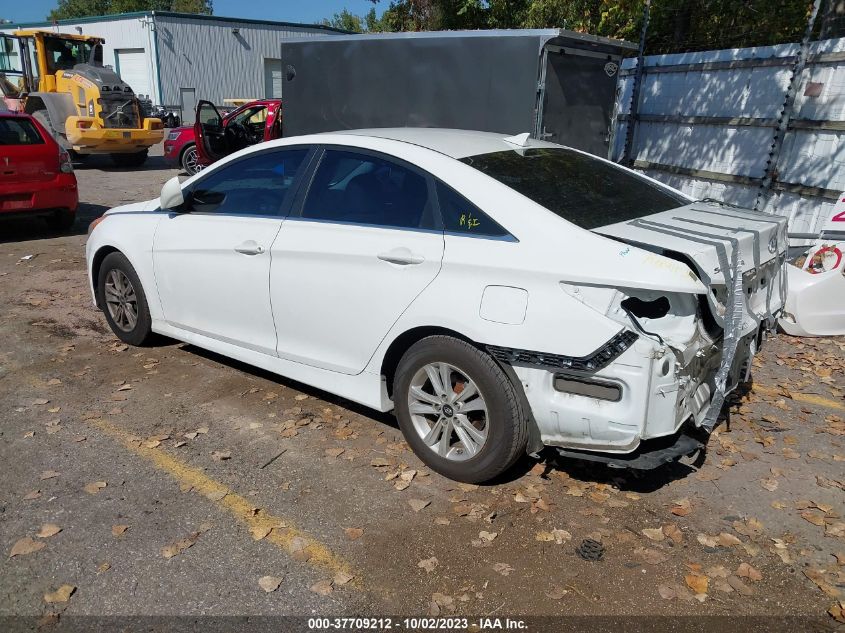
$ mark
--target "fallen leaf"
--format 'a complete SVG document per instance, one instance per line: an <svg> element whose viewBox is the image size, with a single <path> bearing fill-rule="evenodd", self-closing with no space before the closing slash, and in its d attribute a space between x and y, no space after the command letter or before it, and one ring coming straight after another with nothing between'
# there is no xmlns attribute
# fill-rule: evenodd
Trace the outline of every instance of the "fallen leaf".
<svg viewBox="0 0 845 633"><path fill-rule="evenodd" d="M276 590L280 585L282 581L282 577L270 576L262 576L258 581L259 586L267 593L270 593Z"/></svg>
<svg viewBox="0 0 845 633"><path fill-rule="evenodd" d="M818 512L807 510L803 511L805 512L801 512L800 516L809 522L817 526L825 526L825 519L824 515Z"/></svg>
<svg viewBox="0 0 845 633"><path fill-rule="evenodd" d="M212 459L219 461L223 461L227 460L231 458L231 451L212 451L211 454Z"/></svg>
<svg viewBox="0 0 845 633"><path fill-rule="evenodd" d="M195 532L190 535L171 544L162 548L161 553L164 558L169 559L190 548L194 545L200 536L200 532Z"/></svg>
<svg viewBox="0 0 845 633"><path fill-rule="evenodd" d="M22 498L25 500L34 500L39 498L43 495L42 494L39 490L35 490L28 493Z"/></svg>
<svg viewBox="0 0 845 633"><path fill-rule="evenodd" d="M778 489L779 483L776 479L772 478L765 478L761 480L761 486L765 489L772 492Z"/></svg>
<svg viewBox="0 0 845 633"><path fill-rule="evenodd" d="M740 545L742 542L738 537L726 532L722 532L718 535L717 540L718 544L724 547L728 547L736 545Z"/></svg>
<svg viewBox="0 0 845 633"><path fill-rule="evenodd" d="M62 528L55 524L44 524L37 535L37 537L42 538L48 538L62 531Z"/></svg>
<svg viewBox="0 0 845 633"><path fill-rule="evenodd" d="M758 581L762 580L762 574L756 569L749 564L745 562L740 564L735 573L737 577L743 578L747 578L752 581Z"/></svg>
<svg viewBox="0 0 845 633"><path fill-rule="evenodd" d="M47 546L45 543L40 541L36 541L29 537L24 537L16 542L10 551L9 558L16 556L29 554L40 550Z"/></svg>
<svg viewBox="0 0 845 633"><path fill-rule="evenodd" d="M647 528L640 530L644 535L651 540L656 541L660 541L664 540L665 536L664 532L662 527L658 528Z"/></svg>
<svg viewBox="0 0 845 633"><path fill-rule="evenodd" d="M423 569L427 572L432 572L439 565L439 561L436 557L432 557L427 559L423 559L419 561L417 566Z"/></svg>
<svg viewBox="0 0 845 633"><path fill-rule="evenodd" d="M830 615L837 621L841 623L845 623L845 601L840 601L835 603L829 608L828 613Z"/></svg>
<svg viewBox="0 0 845 633"><path fill-rule="evenodd" d="M335 575L332 580L334 585L339 586L345 585L352 580L354 576L346 571L340 570Z"/></svg>
<svg viewBox="0 0 845 633"><path fill-rule="evenodd" d="M329 595L333 590L333 584L331 579L325 579L319 581L311 586L310 589L313 592L323 596Z"/></svg>
<svg viewBox="0 0 845 633"><path fill-rule="evenodd" d="M58 477L61 473L51 470L46 470L48 471L43 471L40 477L41 480L45 480Z"/></svg>
<svg viewBox="0 0 845 633"><path fill-rule="evenodd" d="M685 581L688 587L693 590L694 593L699 594L706 594L708 589L709 580L706 576L697 574L689 574L685 576Z"/></svg>
<svg viewBox="0 0 845 633"><path fill-rule="evenodd" d="M493 564L493 570L500 574L504 576L509 576L511 572L515 569L509 565L505 563L500 563Z"/></svg>
<svg viewBox="0 0 845 633"><path fill-rule="evenodd" d="M676 525L672 524L667 524L662 527L663 533L675 543L679 544L683 542L683 533Z"/></svg>
<svg viewBox="0 0 845 633"><path fill-rule="evenodd" d="M551 599L558 600L562 598L568 594L568 590L558 585L555 585L544 594Z"/></svg>
<svg viewBox="0 0 845 633"><path fill-rule="evenodd" d="M345 452L346 448L339 447L337 448L330 448L325 450L324 452L327 457L337 458L338 457Z"/></svg>
<svg viewBox="0 0 845 633"><path fill-rule="evenodd" d="M645 563L652 565L656 565L661 564L669 559L666 555L654 549L650 548L637 547L633 550L633 554Z"/></svg>
<svg viewBox="0 0 845 633"><path fill-rule="evenodd" d="M272 526L262 525L256 525L251 528L250 531L253 539L257 541L263 539L270 534L273 528Z"/></svg>
<svg viewBox="0 0 845 633"><path fill-rule="evenodd" d="M662 598L667 600L677 598L678 596L677 592L671 587L667 585L660 585L658 588L658 593Z"/></svg>
<svg viewBox="0 0 845 633"><path fill-rule="evenodd" d="M48 603L64 603L68 601L71 595L75 592L76 588L74 585L64 584L58 588L55 592L44 594L44 601Z"/></svg>
<svg viewBox="0 0 845 633"><path fill-rule="evenodd" d="M698 542L703 546L712 548L718 546L718 541L717 537L711 536L701 533L696 536Z"/></svg>
<svg viewBox="0 0 845 633"><path fill-rule="evenodd" d="M685 499L677 499L672 503L676 504L672 506L669 511L676 516L683 517L687 516L692 510L689 499L683 498Z"/></svg>
<svg viewBox="0 0 845 633"><path fill-rule="evenodd" d="M487 542L491 542L498 536L498 532L479 531L479 537L482 541Z"/></svg>
<svg viewBox="0 0 845 633"><path fill-rule="evenodd" d="M103 481L98 481L87 484L83 490L89 494L94 495L98 494L101 490L107 486L107 483Z"/></svg>
<svg viewBox="0 0 845 633"><path fill-rule="evenodd" d="M415 512L419 512L430 504L430 500L413 499L409 499L407 502Z"/></svg>
<svg viewBox="0 0 845 633"><path fill-rule="evenodd" d="M750 596L754 594L754 590L750 586L746 585L739 577L732 575L727 578L727 582L729 585L731 587L741 595L746 596Z"/></svg>
<svg viewBox="0 0 845 633"><path fill-rule="evenodd" d="M102 562L97 568L97 573L103 573L107 571L111 568L111 564L108 562Z"/></svg>
<svg viewBox="0 0 845 633"><path fill-rule="evenodd" d="M364 532L364 530L360 528L345 528L344 531L347 537L351 540L356 540L362 536Z"/></svg>

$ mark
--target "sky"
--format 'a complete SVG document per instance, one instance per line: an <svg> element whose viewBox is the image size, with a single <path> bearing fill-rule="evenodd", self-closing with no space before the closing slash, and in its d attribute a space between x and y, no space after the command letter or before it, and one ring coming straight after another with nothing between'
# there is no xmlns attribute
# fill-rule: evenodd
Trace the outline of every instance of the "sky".
<svg viewBox="0 0 845 633"><path fill-rule="evenodd" d="M248 3L241 0L213 0L214 14L218 16L263 19L294 22L315 23L346 8L359 15L363 15L374 5L368 0L254 0ZM57 0L28 0L24 2L0 2L0 18L8 19L17 22L42 21L57 4ZM382 9L389 4L389 0L381 0L376 9Z"/></svg>

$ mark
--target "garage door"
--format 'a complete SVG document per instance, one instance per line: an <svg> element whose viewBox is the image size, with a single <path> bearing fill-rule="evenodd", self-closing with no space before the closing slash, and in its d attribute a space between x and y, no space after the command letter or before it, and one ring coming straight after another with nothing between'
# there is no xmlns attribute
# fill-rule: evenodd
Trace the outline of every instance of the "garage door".
<svg viewBox="0 0 845 633"><path fill-rule="evenodd" d="M151 91L151 85L150 81L146 54L143 48L135 49L119 49L115 50L116 69L122 80L132 88L136 95L150 95Z"/></svg>
<svg viewBox="0 0 845 633"><path fill-rule="evenodd" d="M265 98L281 98L282 94L282 83L281 79L282 73L282 65L280 59L265 58L264 63L265 87Z"/></svg>

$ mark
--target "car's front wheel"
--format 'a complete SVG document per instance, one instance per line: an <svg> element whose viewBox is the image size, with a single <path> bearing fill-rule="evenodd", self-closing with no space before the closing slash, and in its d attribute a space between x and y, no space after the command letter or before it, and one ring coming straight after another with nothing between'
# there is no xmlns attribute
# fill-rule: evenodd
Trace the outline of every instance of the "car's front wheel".
<svg viewBox="0 0 845 633"><path fill-rule="evenodd" d="M186 173L191 176L197 173L203 169L203 165L199 164L197 150L195 144L191 144L184 149L181 156L181 164Z"/></svg>
<svg viewBox="0 0 845 633"><path fill-rule="evenodd" d="M492 479L512 466L526 446L528 434L528 421L514 385L492 357L469 343L453 337L437 335L425 338L414 345L404 354L398 366L394 386L394 398L399 424L407 441L420 459L438 473L459 481L477 483Z"/></svg>
<svg viewBox="0 0 845 633"><path fill-rule="evenodd" d="M120 252L113 252L105 257L99 269L97 288L98 303L103 311L110 327L117 337L124 342L132 345L139 346L149 342L152 336L151 319L145 293L135 270L127 258Z"/></svg>

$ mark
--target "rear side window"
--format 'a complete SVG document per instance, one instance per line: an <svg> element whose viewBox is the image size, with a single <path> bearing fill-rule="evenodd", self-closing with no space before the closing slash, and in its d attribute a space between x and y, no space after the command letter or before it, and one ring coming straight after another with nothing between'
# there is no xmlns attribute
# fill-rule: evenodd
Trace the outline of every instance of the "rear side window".
<svg viewBox="0 0 845 633"><path fill-rule="evenodd" d="M437 193L440 210L446 232L486 237L511 237L507 230L492 219L461 195L443 183L437 182Z"/></svg>
<svg viewBox="0 0 845 633"><path fill-rule="evenodd" d="M472 156L461 160L501 182L565 219L585 229L590 229L630 220L688 204L688 200L633 174L584 154L565 148L537 148L521 151L504 151Z"/></svg>
<svg viewBox="0 0 845 633"><path fill-rule="evenodd" d="M229 164L213 171L194 185L191 192L191 211L199 213L218 213L232 215L279 215L307 154L308 148L264 152Z"/></svg>
<svg viewBox="0 0 845 633"><path fill-rule="evenodd" d="M429 196L427 179L419 173L386 158L356 152L328 149L325 153L315 174L302 210L302 217L333 222L361 224L398 228L435 228L432 202Z"/></svg>
<svg viewBox="0 0 845 633"><path fill-rule="evenodd" d="M43 144L44 142L38 130L31 120L20 118L12 118L0 117L0 146L29 145Z"/></svg>

